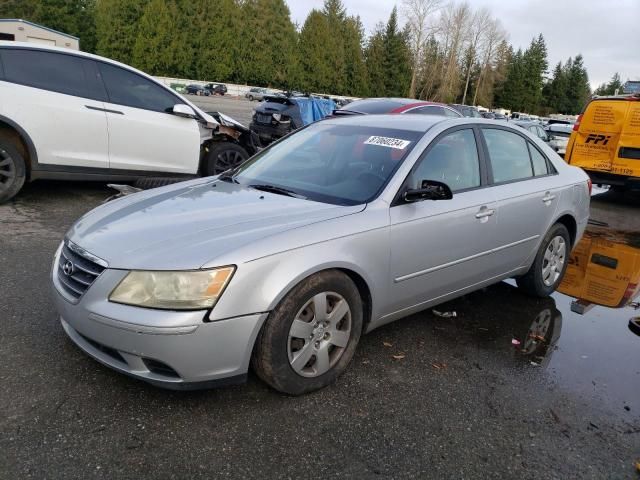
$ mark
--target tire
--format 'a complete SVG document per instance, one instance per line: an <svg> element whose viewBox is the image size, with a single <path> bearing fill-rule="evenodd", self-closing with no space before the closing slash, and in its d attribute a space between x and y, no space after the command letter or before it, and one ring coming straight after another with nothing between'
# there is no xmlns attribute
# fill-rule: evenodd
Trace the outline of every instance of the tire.
<svg viewBox="0 0 640 480"><path fill-rule="evenodd" d="M203 170L206 176L216 175L236 166L245 161L249 156L245 149L237 144L230 142L214 142L209 145L209 151L206 155L204 161Z"/></svg>
<svg viewBox="0 0 640 480"><path fill-rule="evenodd" d="M13 143L4 138L0 138L0 203L7 201L15 196L21 189L25 182L26 176L26 164L24 158L15 147Z"/></svg>
<svg viewBox="0 0 640 480"><path fill-rule="evenodd" d="M290 395L301 395L324 387L334 382L346 368L352 359L361 335L363 322L363 306L357 287L348 276L335 270L328 270L309 277L289 292L268 317L257 338L252 357L252 367L259 377L274 389ZM319 323L315 305L323 306L329 314L319 315L326 320Z"/></svg>
<svg viewBox="0 0 640 480"><path fill-rule="evenodd" d="M516 278L516 283L521 290L529 295L536 297L547 297L556 289L562 280L569 262L569 255L571 248L571 244L569 232L564 225L556 223L546 234L537 253L533 263L528 272L520 277Z"/></svg>
<svg viewBox="0 0 640 480"><path fill-rule="evenodd" d="M251 95L249 95L248 98L250 102L253 102L254 101L254 97Z"/></svg>

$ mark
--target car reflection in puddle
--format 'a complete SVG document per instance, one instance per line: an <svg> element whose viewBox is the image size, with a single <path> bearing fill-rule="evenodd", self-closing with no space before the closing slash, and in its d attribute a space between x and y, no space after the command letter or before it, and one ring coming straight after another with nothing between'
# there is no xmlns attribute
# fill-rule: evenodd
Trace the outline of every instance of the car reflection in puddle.
<svg viewBox="0 0 640 480"><path fill-rule="evenodd" d="M589 226L588 231L572 253L568 270L558 292L547 298L539 299L524 296L515 286L515 281L509 280L437 307L438 310L456 310L460 321L456 327L459 342L471 334L472 342L479 347L490 348L513 356L516 366L537 370L544 379L554 381L562 388L588 398L596 399L616 409L623 407L629 412L635 403L633 410L637 413L640 388L640 337L636 336L640 329L634 322L640 318L640 305L634 301L640 292L640 232L623 232ZM445 319L437 319L438 324L444 329Z"/></svg>

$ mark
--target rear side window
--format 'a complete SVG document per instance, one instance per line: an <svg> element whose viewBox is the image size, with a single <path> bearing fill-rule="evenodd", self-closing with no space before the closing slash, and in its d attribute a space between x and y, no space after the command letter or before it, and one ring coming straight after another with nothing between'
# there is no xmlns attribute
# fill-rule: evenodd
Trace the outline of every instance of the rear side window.
<svg viewBox="0 0 640 480"><path fill-rule="evenodd" d="M493 174L493 179L495 183L505 182L528 178L533 176L533 171L528 149L527 143L524 138L516 134L505 130L484 128L482 131L487 147L490 158Z"/></svg>
<svg viewBox="0 0 640 480"><path fill-rule="evenodd" d="M415 114L434 115L440 115L440 116L444 115L444 111L442 107L438 106L427 106L423 107L416 108L406 112L407 113Z"/></svg>
<svg viewBox="0 0 640 480"><path fill-rule="evenodd" d="M462 116L458 112L452 109L447 108L443 108L445 116L453 118L459 118Z"/></svg>
<svg viewBox="0 0 640 480"><path fill-rule="evenodd" d="M10 82L65 94L83 97L89 97L89 89L83 66L83 59L72 55L50 52L15 48L15 49L1 49L2 61L4 65L4 79Z"/></svg>
<svg viewBox="0 0 640 480"><path fill-rule="evenodd" d="M133 72L131 72L119 67L99 62L99 68L103 80L111 103L137 108L161 112L170 112L175 104L182 103L180 100L169 92L145 78Z"/></svg>

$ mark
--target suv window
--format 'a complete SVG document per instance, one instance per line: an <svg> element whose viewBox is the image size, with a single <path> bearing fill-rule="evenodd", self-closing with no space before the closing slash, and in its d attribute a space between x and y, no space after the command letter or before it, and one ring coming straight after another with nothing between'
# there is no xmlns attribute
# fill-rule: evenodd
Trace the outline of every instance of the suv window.
<svg viewBox="0 0 640 480"><path fill-rule="evenodd" d="M529 151L525 139L519 135L505 130L484 128L482 132L487 145L488 152L490 157L493 174L493 179L495 183L499 183L527 178L533 176L532 164L529 155Z"/></svg>
<svg viewBox="0 0 640 480"><path fill-rule="evenodd" d="M154 83L139 75L119 67L100 62L98 62L99 68L111 103L160 112L170 112L175 104L182 103L178 98Z"/></svg>
<svg viewBox="0 0 640 480"><path fill-rule="evenodd" d="M83 66L83 59L72 55L34 50L13 48L1 50L2 61L4 65L4 78L8 81L33 87L81 97L89 97L89 89Z"/></svg>
<svg viewBox="0 0 640 480"><path fill-rule="evenodd" d="M478 153L474 134L472 129L463 129L452 132L440 139L419 162L411 177L411 188L419 188L422 180L432 180L444 182L450 187L453 192L480 186L480 175Z"/></svg>

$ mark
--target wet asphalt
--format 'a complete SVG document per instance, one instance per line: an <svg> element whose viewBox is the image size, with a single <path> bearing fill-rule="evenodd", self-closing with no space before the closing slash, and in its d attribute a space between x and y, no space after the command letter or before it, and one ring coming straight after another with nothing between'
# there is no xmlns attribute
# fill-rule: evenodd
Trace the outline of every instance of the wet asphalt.
<svg viewBox="0 0 640 480"><path fill-rule="evenodd" d="M30 185L13 201L0 207L0 273L2 330L0 348L0 478L127 478L260 478L591 479L639 479L633 463L640 460L640 337L628 329L628 318L640 315L634 304L615 309L590 305L582 315L572 311L573 298L557 293L546 299L525 298L509 281L437 307L438 312L457 312L455 317L439 317L429 310L386 326L364 336L349 370L333 385L316 393L294 398L280 395L251 375L246 385L198 392L168 392L120 375L88 358L65 337L50 300L48 275L53 252L72 221L111 194L103 185L43 182ZM623 230L627 239L640 232L639 200L602 193L592 200L592 218L610 224L604 231Z"/></svg>

